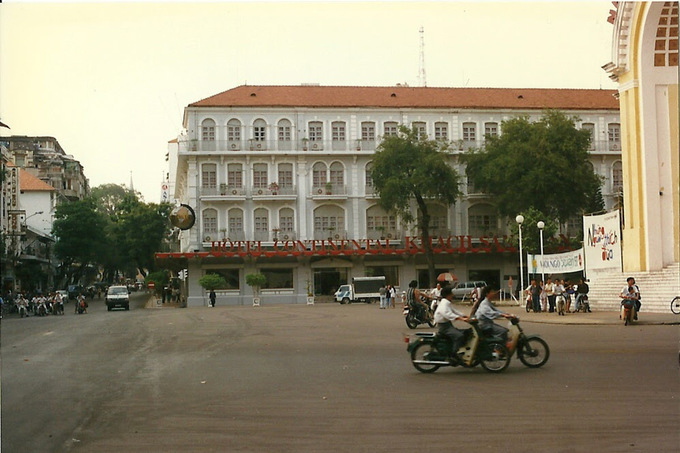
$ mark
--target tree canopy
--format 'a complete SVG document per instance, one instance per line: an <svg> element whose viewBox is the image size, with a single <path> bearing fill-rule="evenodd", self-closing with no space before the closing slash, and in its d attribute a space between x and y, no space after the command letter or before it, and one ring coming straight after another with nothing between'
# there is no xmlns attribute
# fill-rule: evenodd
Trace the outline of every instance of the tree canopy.
<svg viewBox="0 0 680 453"><path fill-rule="evenodd" d="M577 118L568 116L561 111L547 110L539 121L531 122L526 115L501 122L502 135L486 137L485 148L471 150L463 156L463 162L467 164L466 173L476 188L493 197L499 214L513 218L529 208L534 208L550 219L558 219L561 223L585 212L595 212L604 209L604 203L600 191L601 179L594 171L589 161L588 151L591 140L590 131L576 128Z"/></svg>
<svg viewBox="0 0 680 453"><path fill-rule="evenodd" d="M415 222L422 234L423 245L428 262L430 277L430 284L434 284L434 258L430 241L430 214L427 201L436 201L448 206L454 203L460 195L458 172L448 163L448 143L428 139L415 127L411 128L401 125L398 134L383 138L374 155L370 172L374 188L379 197L379 205L388 212L394 212L405 222ZM413 212L413 200L418 211Z"/></svg>

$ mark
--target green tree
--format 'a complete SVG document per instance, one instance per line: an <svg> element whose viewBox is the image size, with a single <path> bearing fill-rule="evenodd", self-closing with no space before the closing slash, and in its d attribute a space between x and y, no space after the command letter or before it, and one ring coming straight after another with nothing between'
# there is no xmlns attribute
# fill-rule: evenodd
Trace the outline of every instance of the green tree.
<svg viewBox="0 0 680 453"><path fill-rule="evenodd" d="M200 278L198 281L199 285L208 291L218 289L226 288L227 284L226 280L221 275L213 273L208 273Z"/></svg>
<svg viewBox="0 0 680 453"><path fill-rule="evenodd" d="M266 275L259 273L254 273L252 274L247 274L245 278L247 284L253 288L254 297L258 297L260 288L266 284Z"/></svg>
<svg viewBox="0 0 680 453"><path fill-rule="evenodd" d="M585 212L595 212L604 209L600 188L602 182L590 163L588 151L591 139L590 131L576 128L577 119L557 110L547 110L539 121L531 122L526 115L502 122L502 136L487 136L484 149L471 150L463 156L463 162L467 164L466 173L476 187L492 197L500 214L512 218L529 208L535 208L549 218L565 222L570 218Z"/></svg>
<svg viewBox="0 0 680 453"><path fill-rule="evenodd" d="M99 263L100 257L104 255L109 247L109 241L104 233L107 225L106 219L101 213L97 212L95 204L91 198L78 201L61 204L56 209L52 232L57 239L54 248L55 255L62 261L62 269L69 282L74 281L83 274L86 266ZM75 265L79 266L75 270L71 267Z"/></svg>
<svg viewBox="0 0 680 453"><path fill-rule="evenodd" d="M524 221L522 225L522 230L523 248L524 252L535 254L540 254L540 232L537 225L539 221L543 221L545 225L543 230L544 242L544 252L548 247L548 240L554 236L559 231L559 224L553 219L548 218L545 214L533 208L529 208L519 213L524 216ZM518 235L518 225L514 219L510 225L510 230L514 235Z"/></svg>
<svg viewBox="0 0 680 453"><path fill-rule="evenodd" d="M430 284L434 286L435 274L434 257L430 236L430 214L427 201L436 201L448 206L454 203L460 195L459 186L459 174L448 164L448 143L431 140L419 133L417 128L409 128L402 125L397 135L385 137L378 147L372 161L371 175L376 193L380 196L379 205L388 212L394 212L404 221L410 223L415 222L422 235L422 241L428 265ZM418 215L414 215L411 204L415 200Z"/></svg>
<svg viewBox="0 0 680 453"><path fill-rule="evenodd" d="M125 258L137 268L144 276L146 271L155 269L154 255L160 248L171 227L168 220L171 206L167 204L139 203L132 207L129 213L122 215L116 223L117 238L123 249Z"/></svg>

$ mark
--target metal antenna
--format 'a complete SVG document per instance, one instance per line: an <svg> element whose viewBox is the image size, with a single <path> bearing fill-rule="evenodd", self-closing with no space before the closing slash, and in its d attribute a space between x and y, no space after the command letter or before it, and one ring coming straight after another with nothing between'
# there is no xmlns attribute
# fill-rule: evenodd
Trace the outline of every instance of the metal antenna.
<svg viewBox="0 0 680 453"><path fill-rule="evenodd" d="M419 30L420 36L419 61L419 83L422 88L427 86L426 78L425 63L425 52L424 45L425 47L424 36L424 28L422 25Z"/></svg>

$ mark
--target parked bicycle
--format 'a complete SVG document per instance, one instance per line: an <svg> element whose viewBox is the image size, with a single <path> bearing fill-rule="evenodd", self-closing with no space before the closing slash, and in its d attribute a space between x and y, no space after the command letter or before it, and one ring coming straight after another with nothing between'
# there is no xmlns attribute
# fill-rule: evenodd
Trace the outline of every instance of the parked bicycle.
<svg viewBox="0 0 680 453"><path fill-rule="evenodd" d="M672 300L671 305L671 309L672 313L676 314L680 314L680 296L677 296Z"/></svg>

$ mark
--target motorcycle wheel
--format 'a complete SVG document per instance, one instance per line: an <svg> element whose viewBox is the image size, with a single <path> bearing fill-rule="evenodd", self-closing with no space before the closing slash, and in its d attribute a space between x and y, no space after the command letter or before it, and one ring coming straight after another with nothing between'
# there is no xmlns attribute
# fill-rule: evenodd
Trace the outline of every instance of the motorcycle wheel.
<svg viewBox="0 0 680 453"><path fill-rule="evenodd" d="M406 325L411 329L416 329L419 324L412 313L413 312L409 312L406 316L405 319Z"/></svg>
<svg viewBox="0 0 680 453"><path fill-rule="evenodd" d="M423 373L432 373L436 371L440 368L440 365L430 365L421 363L417 363L414 361L426 361L429 355L438 354L433 344L429 343L421 343L412 350L411 355L411 359L414 367L419 371Z"/></svg>
<svg viewBox="0 0 680 453"><path fill-rule="evenodd" d="M494 373L499 373L505 370L510 365L510 354L506 346L500 343L494 343L487 344L488 351L485 356L481 358L480 363L485 370Z"/></svg>
<svg viewBox="0 0 680 453"><path fill-rule="evenodd" d="M532 368L537 368L543 366L548 361L550 354L549 348L546 342L540 338L532 338L523 342L518 348L517 353L520 360L525 366Z"/></svg>

